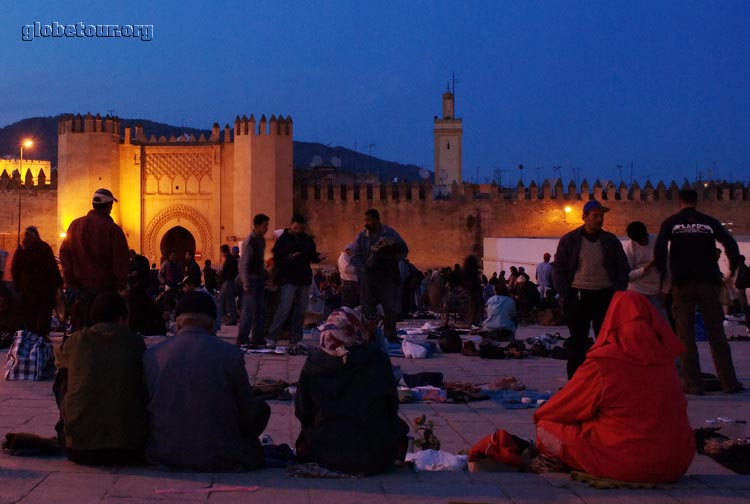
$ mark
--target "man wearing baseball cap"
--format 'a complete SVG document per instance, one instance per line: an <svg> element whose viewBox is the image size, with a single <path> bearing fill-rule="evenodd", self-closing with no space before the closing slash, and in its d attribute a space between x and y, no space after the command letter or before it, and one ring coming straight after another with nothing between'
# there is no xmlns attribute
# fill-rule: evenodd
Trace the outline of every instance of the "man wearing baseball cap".
<svg viewBox="0 0 750 504"><path fill-rule="evenodd" d="M604 214L610 210L595 200L591 200L584 205L582 218L584 222L582 226L564 235L559 241L553 266L553 278L554 286L558 293L570 334L566 346L569 352L567 367L568 378L572 377L578 367L584 362L586 352L593 342L589 337L590 328L593 324L594 335L598 334L614 292L627 289L630 268L622 245L615 235L603 230Z"/></svg>
<svg viewBox="0 0 750 504"><path fill-rule="evenodd" d="M84 216L74 220L70 225L60 249L60 256L65 280L74 290L76 299L72 311L72 330L76 331L89 325L89 313L91 305L98 294L123 290L126 286L129 264L129 250L125 234L110 216L112 206L117 200L109 189L101 188L94 193L92 200L93 209Z"/></svg>

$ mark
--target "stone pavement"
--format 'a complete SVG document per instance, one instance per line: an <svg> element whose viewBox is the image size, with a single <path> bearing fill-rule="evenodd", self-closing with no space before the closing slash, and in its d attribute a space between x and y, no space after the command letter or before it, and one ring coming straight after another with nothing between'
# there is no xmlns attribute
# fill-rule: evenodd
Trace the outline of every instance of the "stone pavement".
<svg viewBox="0 0 750 504"><path fill-rule="evenodd" d="M245 473L189 473L169 472L148 467L98 468L79 466L61 457L32 458L12 457L0 452L0 503L90 503L107 502L118 503L163 501L227 503L239 502L320 503L527 503L546 502L569 503L720 503L750 502L750 476L736 475L706 457L697 454L687 476L675 483L648 490L596 490L571 480L567 474L536 475L515 473L425 472L415 473L401 467L382 475L360 479L338 480L290 478L282 469L267 469ZM402 405L401 414L408 420L425 412L434 422L444 450L452 452L468 448L479 439L501 427L520 436L533 437L532 410L506 410L490 400L465 404L418 403ZM553 359L487 360L459 355L439 353L426 360L391 359L406 372L441 371L446 379L485 383L502 376L514 375L531 389L554 391L565 383L565 362ZM8 382L0 379L0 435L10 431L22 431L51 436L58 415L51 389L51 382ZM732 396L716 393L689 397L689 415L693 427L705 425L705 421L720 416L750 420L750 392ZM248 354L245 358L251 381L268 378L296 381L305 360L302 356ZM271 401L272 415L267 431L276 443L293 444L299 430L291 402ZM731 342L739 379L750 386L750 342ZM520 339L557 331L565 334L565 329L523 325L516 336ZM259 490L250 493L206 491L224 485L258 486ZM712 372L713 368L707 343L699 342L703 371ZM230 327L219 332L221 337L232 342L236 328ZM156 489L178 489L188 493L156 494ZM750 435L747 423L733 432L738 435ZM0 361L4 362L5 351L1 351Z"/></svg>

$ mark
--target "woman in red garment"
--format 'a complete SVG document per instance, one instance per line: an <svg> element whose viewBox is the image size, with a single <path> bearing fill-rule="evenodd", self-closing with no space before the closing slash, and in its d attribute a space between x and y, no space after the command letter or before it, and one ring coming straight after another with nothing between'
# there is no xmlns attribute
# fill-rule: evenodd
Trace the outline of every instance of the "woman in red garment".
<svg viewBox="0 0 750 504"><path fill-rule="evenodd" d="M674 365L675 359L685 349L667 323L645 296L631 291L615 293L595 344L586 354L586 359L569 383L536 412L533 419L537 425L537 447L541 453L557 458L572 468L585 471L594 476L632 482L664 482L676 480L685 474L695 454L695 440L687 415L687 402Z"/></svg>

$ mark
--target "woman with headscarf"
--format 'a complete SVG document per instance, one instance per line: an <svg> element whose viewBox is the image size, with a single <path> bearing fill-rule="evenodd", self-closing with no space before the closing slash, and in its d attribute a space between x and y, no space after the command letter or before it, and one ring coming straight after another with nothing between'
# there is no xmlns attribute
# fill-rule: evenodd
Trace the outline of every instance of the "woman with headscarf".
<svg viewBox="0 0 750 504"><path fill-rule="evenodd" d="M537 447L541 453L560 460L572 468L585 471L593 476L629 482L659 483L676 480L685 474L695 454L695 440L687 415L687 402L674 365L675 359L685 349L667 323L644 295L631 291L615 293L595 344L588 351L585 361L568 384L537 411L533 418L537 426Z"/></svg>
<svg viewBox="0 0 750 504"><path fill-rule="evenodd" d="M48 337L51 327L51 317L58 290L62 284L62 278L51 248L46 242L42 241L36 227L30 225L26 229L21 243L14 254L11 269L14 285L20 296L20 302L25 328L43 337Z"/></svg>
<svg viewBox="0 0 750 504"><path fill-rule="evenodd" d="M399 403L390 360L369 338L369 329L363 315L355 309L341 307L328 317L321 332L319 349L314 349L309 355L300 375L295 401L295 413L301 424L301 431L295 445L299 462L315 462L328 469L350 473L374 474L385 471L399 458L403 460L406 450L408 427L398 416Z"/></svg>

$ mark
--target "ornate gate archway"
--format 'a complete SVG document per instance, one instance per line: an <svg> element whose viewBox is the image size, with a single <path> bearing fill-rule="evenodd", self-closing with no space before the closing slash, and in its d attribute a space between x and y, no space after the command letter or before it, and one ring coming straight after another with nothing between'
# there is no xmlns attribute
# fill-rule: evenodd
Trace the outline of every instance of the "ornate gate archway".
<svg viewBox="0 0 750 504"><path fill-rule="evenodd" d="M213 245L211 235L211 227L209 221L198 210L186 205L173 205L157 213L155 217L149 222L146 228L144 247L147 256L151 262L156 262L161 255L160 245L165 234L175 227L181 227L188 231L195 239L195 249L203 252L203 259L212 259Z"/></svg>

